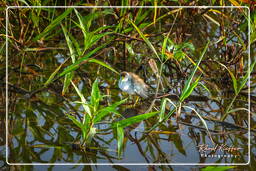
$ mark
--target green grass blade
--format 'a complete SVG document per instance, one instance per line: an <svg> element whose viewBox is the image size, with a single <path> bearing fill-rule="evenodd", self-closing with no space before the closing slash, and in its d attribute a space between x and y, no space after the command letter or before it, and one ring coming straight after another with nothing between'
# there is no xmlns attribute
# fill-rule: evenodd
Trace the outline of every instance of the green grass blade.
<svg viewBox="0 0 256 171"><path fill-rule="evenodd" d="M90 130L87 136L86 141L87 145L90 144L92 139L96 133L96 128L92 127L91 129L90 127Z"/></svg>
<svg viewBox="0 0 256 171"><path fill-rule="evenodd" d="M121 128L118 124L117 127L117 139L118 151L117 149L118 153L118 157L120 158L122 150L124 138L124 130L122 126Z"/></svg>
<svg viewBox="0 0 256 171"><path fill-rule="evenodd" d="M199 117L206 129L211 140L214 146L214 142L211 136L211 134L208 128L207 124L200 114L193 108L188 106L183 106L181 107L187 108L195 112L198 117Z"/></svg>
<svg viewBox="0 0 256 171"><path fill-rule="evenodd" d="M116 122L112 124L112 128L118 127L116 126L119 125L119 127L123 127L123 128L131 125L135 123L137 123L147 119L154 116L158 113L159 113L158 110L157 112L153 112L144 114L142 114L132 117L119 121Z"/></svg>
<svg viewBox="0 0 256 171"><path fill-rule="evenodd" d="M64 71L59 74L60 77L66 74L79 68L80 64L81 65L89 59L87 58L89 58L93 55L98 51L102 49L107 46L110 42L110 41L94 49L81 58L79 59L73 64L65 68Z"/></svg>
<svg viewBox="0 0 256 171"><path fill-rule="evenodd" d="M186 98L190 96L194 89L198 84L199 81L201 77L199 77L188 87L190 88L186 89L188 90L183 93L182 94L180 98L180 100L181 102L185 100Z"/></svg>
<svg viewBox="0 0 256 171"><path fill-rule="evenodd" d="M66 16L72 12L73 8L68 8L67 10L60 15L49 24L43 31L44 32L42 32L33 39L33 41L36 41L44 37L52 30L58 25L59 25L61 21L65 18L66 18Z"/></svg>
<svg viewBox="0 0 256 171"><path fill-rule="evenodd" d="M71 119L74 124L80 128L82 128L82 125L74 116L67 114L68 118Z"/></svg>
<svg viewBox="0 0 256 171"><path fill-rule="evenodd" d="M93 84L92 86L91 97L90 103L93 107L94 108L94 112L97 111L99 104L99 103L101 99L100 91L98 85L98 80L96 79Z"/></svg>
<svg viewBox="0 0 256 171"><path fill-rule="evenodd" d="M69 73L68 73L65 75L63 88L62 91L62 95L66 95L65 94L68 90L68 88L73 78L74 74L75 73L71 72Z"/></svg>
<svg viewBox="0 0 256 171"><path fill-rule="evenodd" d="M147 39L141 31L132 21L128 19L128 22L130 22L139 34L141 37L146 43L155 54L159 60L160 62L161 60L156 50L149 40Z"/></svg>
<svg viewBox="0 0 256 171"><path fill-rule="evenodd" d="M96 123L102 120L102 118L104 118L107 114L112 113L119 114L119 112L117 112L116 108L120 105L124 103L127 99L123 99L125 100L122 100L111 105L102 109L101 109L98 111L96 116L95 117L94 122Z"/></svg>
<svg viewBox="0 0 256 171"><path fill-rule="evenodd" d="M81 56L82 54L82 52L80 46L78 42L72 35L70 32L67 32L69 37L71 40L75 48L75 50L78 56Z"/></svg>
<svg viewBox="0 0 256 171"><path fill-rule="evenodd" d="M92 117L91 110L90 111L89 105L86 104L88 104L84 96L83 95L73 82L71 81L72 84L80 98L82 103L82 105L86 113L91 117Z"/></svg>
<svg viewBox="0 0 256 171"><path fill-rule="evenodd" d="M196 65L188 79L187 81L186 79L185 85L183 89L181 97L184 97L182 98L184 101L185 97L184 99L185 94L187 94L188 89L192 90L191 89L190 87L194 76L199 66L199 64L200 64L203 57L206 52L207 49L209 45L209 40L205 47Z"/></svg>
<svg viewBox="0 0 256 171"><path fill-rule="evenodd" d="M169 37L170 32L169 31L166 37L165 36L163 43L161 52L162 60L165 59L165 54L167 43L167 41Z"/></svg>
<svg viewBox="0 0 256 171"><path fill-rule="evenodd" d="M208 166L206 167L201 169L201 171L227 171L232 169L236 167L234 166Z"/></svg>
<svg viewBox="0 0 256 171"><path fill-rule="evenodd" d="M50 84L53 80L56 75L61 68L64 63L63 63L59 65L56 70L52 73L48 79L44 84L44 86L46 86Z"/></svg>
<svg viewBox="0 0 256 171"><path fill-rule="evenodd" d="M165 112L166 104L167 101L165 97L162 101L161 106L159 117L159 122L161 122L163 120Z"/></svg>
<svg viewBox="0 0 256 171"><path fill-rule="evenodd" d="M62 29L66 39L66 42L68 46L70 52L71 60L72 58L72 62L73 64L76 60L75 56L76 58L76 51L70 38L67 32L68 32L65 26L61 25Z"/></svg>
<svg viewBox="0 0 256 171"><path fill-rule="evenodd" d="M81 29L85 36L86 38L86 34L88 30L88 29L85 25L83 21L83 19L80 13L75 9L74 10L79 21L79 25Z"/></svg>
<svg viewBox="0 0 256 171"><path fill-rule="evenodd" d="M104 62L100 61L96 59L91 59L87 62L91 62L96 63L103 66L104 67L105 67L117 74L119 74L116 70L109 65Z"/></svg>
<svg viewBox="0 0 256 171"><path fill-rule="evenodd" d="M232 79L233 85L234 90L236 95L238 94L238 89L237 80L232 72L223 64L219 62L217 63L219 64L225 68L229 73Z"/></svg>
<svg viewBox="0 0 256 171"><path fill-rule="evenodd" d="M254 68L256 63L256 59L250 66L250 67L247 72L246 74L239 83L241 83L239 85L238 92L238 94L245 85L248 80L250 75Z"/></svg>

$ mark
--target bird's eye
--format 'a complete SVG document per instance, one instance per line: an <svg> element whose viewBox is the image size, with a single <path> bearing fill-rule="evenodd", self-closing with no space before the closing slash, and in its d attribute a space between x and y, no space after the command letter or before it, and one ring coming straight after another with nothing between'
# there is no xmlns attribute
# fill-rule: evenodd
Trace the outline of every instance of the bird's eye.
<svg viewBox="0 0 256 171"><path fill-rule="evenodd" d="M125 78L126 74L125 76L125 73L121 73L121 77L122 79Z"/></svg>

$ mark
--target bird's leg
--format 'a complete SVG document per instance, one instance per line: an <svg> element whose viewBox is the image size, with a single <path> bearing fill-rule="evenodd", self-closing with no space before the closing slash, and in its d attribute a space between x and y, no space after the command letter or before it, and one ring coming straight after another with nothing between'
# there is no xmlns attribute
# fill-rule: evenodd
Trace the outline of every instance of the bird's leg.
<svg viewBox="0 0 256 171"><path fill-rule="evenodd" d="M133 106L134 107L135 107L139 100L139 97L137 95L136 100Z"/></svg>

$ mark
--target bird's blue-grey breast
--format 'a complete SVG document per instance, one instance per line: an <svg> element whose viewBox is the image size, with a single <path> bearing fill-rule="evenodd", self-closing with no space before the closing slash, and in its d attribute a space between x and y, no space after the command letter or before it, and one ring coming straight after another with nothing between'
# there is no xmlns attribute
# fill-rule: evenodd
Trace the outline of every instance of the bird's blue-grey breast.
<svg viewBox="0 0 256 171"><path fill-rule="evenodd" d="M127 75L123 78L121 77L118 84L119 88L123 91L129 94L135 94L135 91L133 82L130 75Z"/></svg>
<svg viewBox="0 0 256 171"><path fill-rule="evenodd" d="M148 98L148 93L149 86L137 75L133 73L129 72L123 72L121 75L121 77L118 83L119 88L123 91L131 95L136 94L144 98Z"/></svg>

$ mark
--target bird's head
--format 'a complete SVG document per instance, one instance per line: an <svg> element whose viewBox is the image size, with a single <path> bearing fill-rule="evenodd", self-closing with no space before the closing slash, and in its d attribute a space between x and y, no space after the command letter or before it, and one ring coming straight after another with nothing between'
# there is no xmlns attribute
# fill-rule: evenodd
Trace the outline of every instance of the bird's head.
<svg viewBox="0 0 256 171"><path fill-rule="evenodd" d="M128 72L121 72L120 77L121 75L121 80L123 81L127 81L129 78L130 77Z"/></svg>

